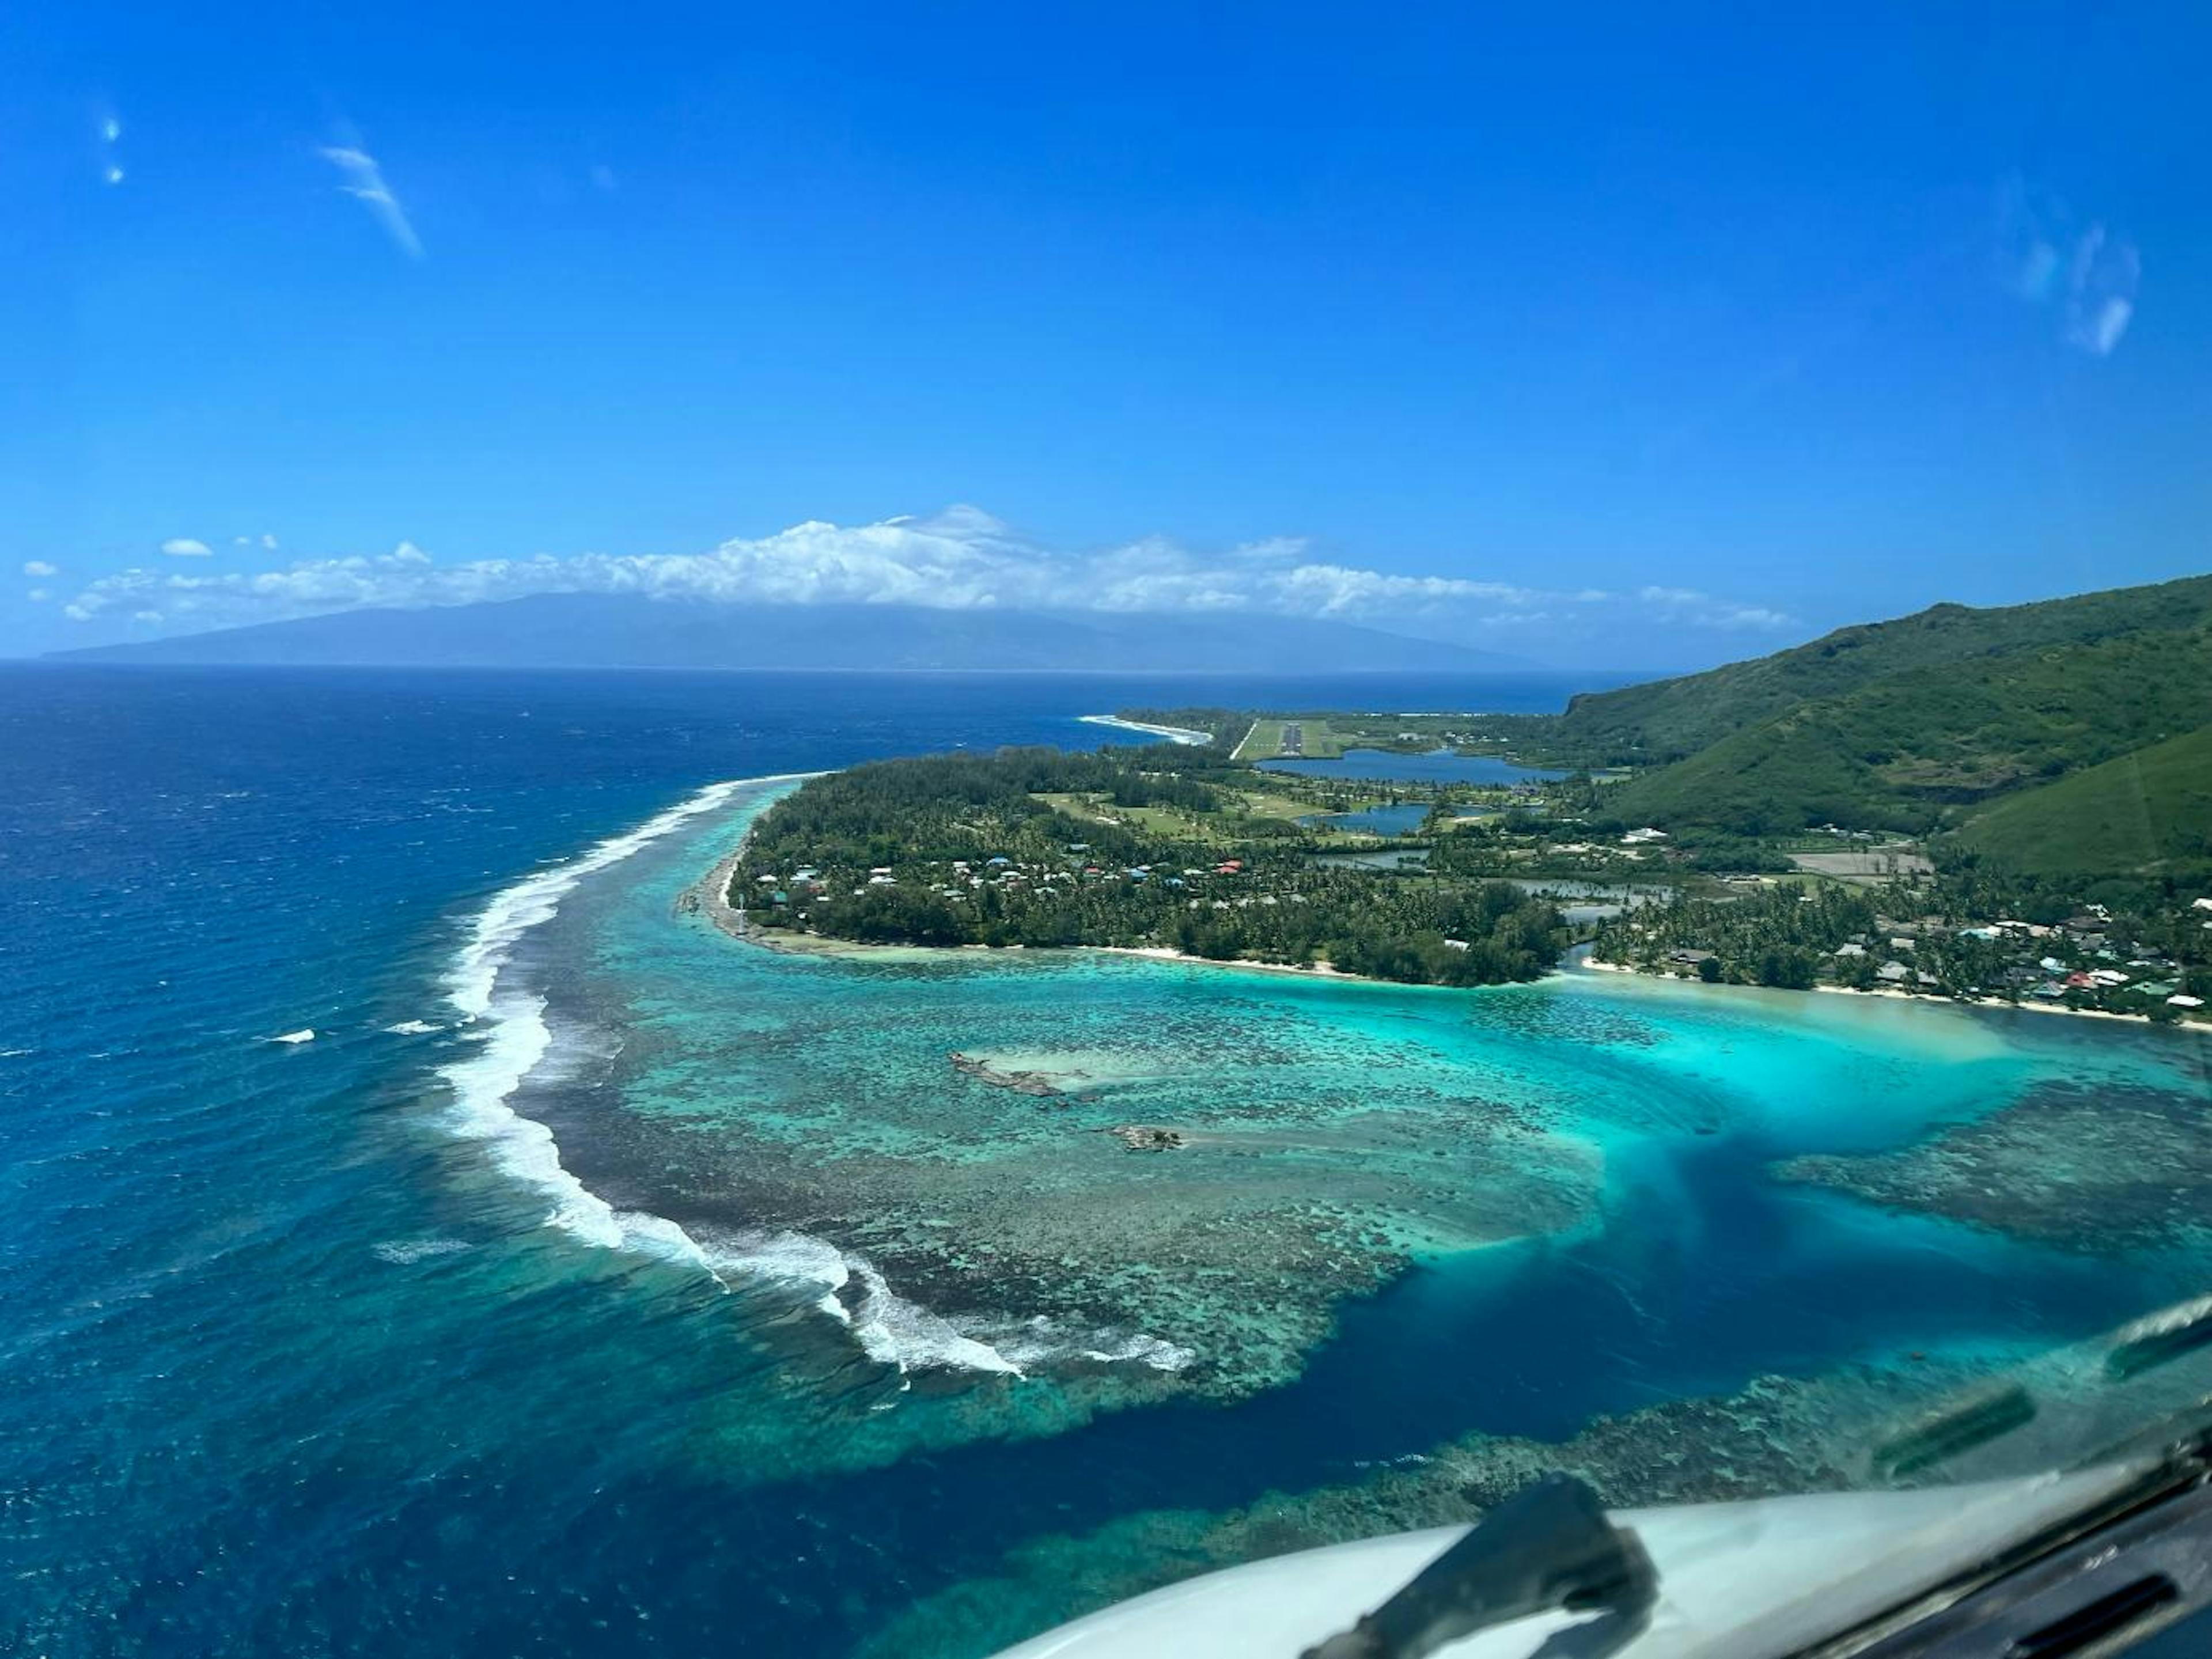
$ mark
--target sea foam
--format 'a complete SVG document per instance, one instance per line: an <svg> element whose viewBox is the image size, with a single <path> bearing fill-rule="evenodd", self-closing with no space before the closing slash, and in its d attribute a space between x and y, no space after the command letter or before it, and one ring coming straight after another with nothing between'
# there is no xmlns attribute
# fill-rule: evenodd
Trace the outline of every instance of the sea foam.
<svg viewBox="0 0 2212 1659"><path fill-rule="evenodd" d="M744 787L797 781L808 775L783 775L712 784L628 833L605 840L574 859L549 866L492 896L472 923L446 977L448 1001L469 1024L475 1051L441 1069L454 1099L449 1123L457 1133L483 1141L499 1170L544 1194L552 1203L546 1222L593 1246L647 1255L705 1273L726 1291L732 1278L745 1277L817 1290L819 1310L846 1325L869 1357L901 1371L936 1366L1021 1376L1025 1364L927 1309L896 1295L875 1265L824 1240L798 1233L734 1235L703 1244L672 1219L642 1212L617 1210L564 1167L551 1129L514 1109L513 1096L545 1062L555 1044L544 996L501 985L501 973L523 937L556 915L562 900L586 878L623 860L702 813L716 809ZM1050 1356L1135 1360L1176 1370L1188 1356L1155 1338L1139 1337L1102 1347L1093 1341L1071 1344ZM1048 1356L1033 1339L1024 1348L1028 1364Z"/></svg>
<svg viewBox="0 0 2212 1659"><path fill-rule="evenodd" d="M419 1261L467 1251L474 1247L466 1241L445 1237L380 1241L372 1246L372 1251L379 1259L395 1265L410 1265Z"/></svg>
<svg viewBox="0 0 2212 1659"><path fill-rule="evenodd" d="M788 1232L709 1237L701 1243L704 1258L716 1273L763 1279L817 1291L815 1306L845 1326L870 1358L904 1371L933 1366L1022 1376L1023 1365L920 1304L894 1293L881 1271L866 1258L811 1235Z"/></svg>

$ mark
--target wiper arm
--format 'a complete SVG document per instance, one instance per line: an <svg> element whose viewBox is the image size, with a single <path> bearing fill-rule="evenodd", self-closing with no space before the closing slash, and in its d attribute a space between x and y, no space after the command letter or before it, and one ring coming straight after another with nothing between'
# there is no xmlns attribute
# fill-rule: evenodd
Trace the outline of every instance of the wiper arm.
<svg viewBox="0 0 2212 1659"><path fill-rule="evenodd" d="M1572 1476L1547 1474L1498 1506L1378 1607L1350 1628L1308 1650L1301 1659L1421 1659L1440 1646L1492 1626L1551 1610L1601 1611L1606 1616L1559 1633L1545 1644L1545 1652L1596 1659L1618 1650L1644 1628L1657 1600L1657 1576L1635 1534L1610 1523L1594 1490Z"/></svg>

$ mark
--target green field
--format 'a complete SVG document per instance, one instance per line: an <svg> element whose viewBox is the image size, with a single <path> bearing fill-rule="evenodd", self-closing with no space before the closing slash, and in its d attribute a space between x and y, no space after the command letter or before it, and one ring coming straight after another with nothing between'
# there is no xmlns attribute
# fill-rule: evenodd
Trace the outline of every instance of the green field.
<svg viewBox="0 0 2212 1659"><path fill-rule="evenodd" d="M1220 813L1199 813L1164 805L1119 806L1100 793L1040 793L1032 797L1083 823L1137 830L1153 836L1185 838L1220 848L1237 847L1249 839L1255 821L1267 820L1287 823L1325 811L1358 811L1380 803L1380 797L1364 793L1325 805L1288 794L1255 789L1227 793Z"/></svg>
<svg viewBox="0 0 2212 1659"><path fill-rule="evenodd" d="M2212 726L2126 755L2002 801L1973 818L1958 835L1960 844L1997 855L2026 872L2041 874L2124 874L2212 865Z"/></svg>
<svg viewBox="0 0 2212 1659"><path fill-rule="evenodd" d="M1297 732L1303 739L1296 755L1304 758L1337 758L1348 748L1375 741L1371 735L1364 735L1357 729L1346 730L1322 718L1279 719L1271 717L1256 720L1235 753L1234 758L1252 763L1284 757L1285 727Z"/></svg>

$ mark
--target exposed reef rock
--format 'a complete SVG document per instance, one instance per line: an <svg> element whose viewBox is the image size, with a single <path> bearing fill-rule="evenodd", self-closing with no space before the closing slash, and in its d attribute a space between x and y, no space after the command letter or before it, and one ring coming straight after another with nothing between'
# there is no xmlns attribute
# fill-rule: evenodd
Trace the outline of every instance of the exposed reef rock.
<svg viewBox="0 0 2212 1659"><path fill-rule="evenodd" d="M1042 1073L1021 1070L999 1071L979 1060L954 1050L948 1058L956 1072L991 1086L1006 1089L1017 1093L1042 1098L1056 1098L1063 1092Z"/></svg>
<svg viewBox="0 0 2212 1659"><path fill-rule="evenodd" d="M1137 1125L1115 1126L1108 1132L1122 1141L1128 1151L1134 1152L1155 1152L1178 1149L1186 1144L1180 1131L1162 1127Z"/></svg>

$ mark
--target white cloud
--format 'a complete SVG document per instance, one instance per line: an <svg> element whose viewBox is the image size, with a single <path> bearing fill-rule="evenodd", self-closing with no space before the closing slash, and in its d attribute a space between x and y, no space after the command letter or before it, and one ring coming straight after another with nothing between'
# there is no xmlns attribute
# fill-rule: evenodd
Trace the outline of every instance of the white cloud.
<svg viewBox="0 0 2212 1659"><path fill-rule="evenodd" d="M2110 356L2124 333L2134 312L2132 301L2117 295L2106 297L2093 313L2086 311L2076 316L2069 325L2069 342L2100 357Z"/></svg>
<svg viewBox="0 0 2212 1659"><path fill-rule="evenodd" d="M2140 253L2132 243L2109 238L2103 224L2095 224L2078 240L2069 268L2064 330L2068 343L2101 358L2110 355L2125 332L2133 316L2141 270Z"/></svg>
<svg viewBox="0 0 2212 1659"><path fill-rule="evenodd" d="M58 568L47 561L33 559L24 562L21 567L21 574L31 578L46 578L59 574Z"/></svg>
<svg viewBox="0 0 2212 1659"><path fill-rule="evenodd" d="M1382 572L1314 557L1302 538L1274 538L1206 556L1161 536L1084 552L1046 548L975 507L956 507L927 518L901 517L851 527L811 520L763 538L735 539L696 554L543 556L442 564L408 540L383 555L295 561L282 569L191 574L134 568L94 580L76 596L69 613L116 614L157 605L171 620L204 628L373 606L421 607L556 592L592 592L757 604L906 604L940 608L1262 614L1407 625L1444 637L1496 628L1632 623L1718 629L1781 629L1794 624L1783 612L1682 588L1651 586L1627 594L1587 587L1555 592L1473 577Z"/></svg>
<svg viewBox="0 0 2212 1659"><path fill-rule="evenodd" d="M2140 251L2131 240L2112 234L2102 222L2080 222L2063 202L2038 195L2018 179L2008 182L1999 197L2000 260L2006 283L2018 297L2037 306L2054 307L2059 317L2060 337L2068 344L2100 358L2110 356L2126 332L2136 312L2142 267Z"/></svg>
<svg viewBox="0 0 2212 1659"><path fill-rule="evenodd" d="M211 556L212 550L206 543L190 538L173 538L162 542L160 550L164 555L184 557L200 557Z"/></svg>
<svg viewBox="0 0 2212 1659"><path fill-rule="evenodd" d="M1784 611L1768 607L1740 604L1694 589L1647 585L1638 590L1636 596L1647 617L1662 624L1730 631L1780 631L1796 626L1797 619Z"/></svg>
<svg viewBox="0 0 2212 1659"><path fill-rule="evenodd" d="M164 620L161 611L148 609L133 611L131 620L136 623L150 625L161 623Z"/></svg>
<svg viewBox="0 0 2212 1659"><path fill-rule="evenodd" d="M29 589L27 597L30 602L40 604L49 602L52 597L52 591L43 587Z"/></svg>
<svg viewBox="0 0 2212 1659"><path fill-rule="evenodd" d="M1528 589L1502 584L1443 577L1397 575L1329 564L1306 563L1284 573L1275 579L1275 589L1289 602L1285 608L1328 617L1431 611L1456 602L1487 600L1508 606L1524 606L1542 597Z"/></svg>
<svg viewBox="0 0 2212 1659"><path fill-rule="evenodd" d="M1707 625L1729 629L1778 631L1795 626L1796 619L1786 612L1766 607L1723 605L1714 613Z"/></svg>
<svg viewBox="0 0 2212 1659"><path fill-rule="evenodd" d="M345 181L338 187L367 205L394 242L410 258L421 258L423 250L401 204L384 179L380 163L374 156L354 143L320 147L318 153L339 170Z"/></svg>
<svg viewBox="0 0 2212 1659"><path fill-rule="evenodd" d="M109 186L118 185L125 179L124 168L112 154L123 133L120 120L112 112L103 112L97 121L96 131L101 153L100 173L103 182Z"/></svg>

